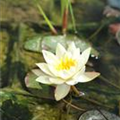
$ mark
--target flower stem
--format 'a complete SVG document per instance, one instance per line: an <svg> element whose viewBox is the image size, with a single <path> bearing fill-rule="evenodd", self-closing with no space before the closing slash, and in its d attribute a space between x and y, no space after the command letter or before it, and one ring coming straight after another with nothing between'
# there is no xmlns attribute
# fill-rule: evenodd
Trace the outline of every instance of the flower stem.
<svg viewBox="0 0 120 120"><path fill-rule="evenodd" d="M101 103L95 100L90 98L82 97L82 99L83 99L90 102L99 106L102 106L110 109L114 109L114 107L106 105L104 105Z"/></svg>
<svg viewBox="0 0 120 120"><path fill-rule="evenodd" d="M88 98L81 96L81 98L90 102L97 105L106 107L107 108L114 109L112 106L104 105L101 103L97 101L90 98ZM74 86L71 86L72 90L79 96L80 94L79 90Z"/></svg>
<svg viewBox="0 0 120 120"><path fill-rule="evenodd" d="M75 86L71 86L72 89L78 96L80 92L79 91Z"/></svg>
<svg viewBox="0 0 120 120"><path fill-rule="evenodd" d="M64 99L63 98L63 102L67 104L76 109L82 111L86 111L86 110L77 106L73 104L72 104Z"/></svg>

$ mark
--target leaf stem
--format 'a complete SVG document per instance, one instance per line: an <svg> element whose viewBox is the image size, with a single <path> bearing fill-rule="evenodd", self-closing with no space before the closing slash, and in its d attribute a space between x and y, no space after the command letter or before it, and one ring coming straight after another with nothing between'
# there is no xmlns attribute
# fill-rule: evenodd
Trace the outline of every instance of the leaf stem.
<svg viewBox="0 0 120 120"><path fill-rule="evenodd" d="M63 98L63 102L67 104L76 109L80 111L86 111L86 110L77 106L73 104L72 104L64 99Z"/></svg>
<svg viewBox="0 0 120 120"><path fill-rule="evenodd" d="M116 88L120 90L120 87L113 83L109 81L104 77L101 75L98 77L103 81L107 83Z"/></svg>
<svg viewBox="0 0 120 120"><path fill-rule="evenodd" d="M97 105L106 107L107 108L114 109L112 106L104 105L101 103L97 101L90 98L88 98L81 96L81 98L90 102ZM79 96L80 94L79 90L74 86L71 86L71 87L75 93Z"/></svg>
<svg viewBox="0 0 120 120"><path fill-rule="evenodd" d="M78 96L80 92L78 90L75 86L71 86L72 89Z"/></svg>
<svg viewBox="0 0 120 120"><path fill-rule="evenodd" d="M101 25L100 26L88 39L87 37L87 40L91 40L102 30L105 25L105 24L101 23L103 24Z"/></svg>

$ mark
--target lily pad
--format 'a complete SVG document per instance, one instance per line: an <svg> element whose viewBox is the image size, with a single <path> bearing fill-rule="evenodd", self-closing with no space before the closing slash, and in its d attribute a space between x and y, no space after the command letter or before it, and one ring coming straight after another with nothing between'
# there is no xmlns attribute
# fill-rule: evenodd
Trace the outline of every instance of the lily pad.
<svg viewBox="0 0 120 120"><path fill-rule="evenodd" d="M29 89L30 93L31 93L35 96L39 98L50 99L52 99L53 101L54 97L54 87L49 86L47 85L41 84L35 80L38 76L36 76L33 72L29 72L25 78L25 81L26 85ZM40 75L39 74L38 72L37 74L38 69L34 69L31 71L36 71L36 74Z"/></svg>
<svg viewBox="0 0 120 120"><path fill-rule="evenodd" d="M29 72L25 78L25 82L27 87L30 88L38 89L42 89L42 88L38 82L34 80L38 77L36 75L31 72L30 73Z"/></svg>
<svg viewBox="0 0 120 120"><path fill-rule="evenodd" d="M89 42L85 40L81 40L81 39L74 35L69 35L65 36L61 35L55 36L50 35L52 36L48 36L42 37L38 36L32 39L25 42L25 44L24 48L27 50L33 51L35 52L39 52L43 49L48 50L52 52L55 52L56 46L59 42L60 43L65 47L67 47L70 42L74 41L77 47L80 48L81 51L85 50L86 48L90 47L92 48L92 52L90 53L94 56L97 56L97 58L99 54L97 50L95 50Z"/></svg>
<svg viewBox="0 0 120 120"><path fill-rule="evenodd" d="M28 41L25 42L24 47L25 49L31 51L36 52L40 52L41 48L40 45L41 47L41 43L42 37L40 36L37 36L33 37L33 38L28 40Z"/></svg>

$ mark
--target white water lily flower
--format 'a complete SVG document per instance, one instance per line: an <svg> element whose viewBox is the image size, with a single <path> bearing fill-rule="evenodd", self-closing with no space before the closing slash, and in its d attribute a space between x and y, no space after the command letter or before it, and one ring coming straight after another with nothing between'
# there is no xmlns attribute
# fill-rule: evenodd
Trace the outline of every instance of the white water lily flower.
<svg viewBox="0 0 120 120"><path fill-rule="evenodd" d="M54 54L48 51L43 50L42 52L46 63L39 63L35 64L41 69L41 71L33 72L39 77L35 80L37 81L44 84L52 84L56 85L55 94L55 98L56 100L60 100L66 96L69 92L71 87L72 86L80 82L82 83L91 81L92 80L101 74L97 72L85 72L85 65L87 62L90 54L91 48L89 48L84 51L80 54L80 49L75 46L74 42L71 42L69 45L67 50L60 44L58 43L56 50L56 54Z"/></svg>

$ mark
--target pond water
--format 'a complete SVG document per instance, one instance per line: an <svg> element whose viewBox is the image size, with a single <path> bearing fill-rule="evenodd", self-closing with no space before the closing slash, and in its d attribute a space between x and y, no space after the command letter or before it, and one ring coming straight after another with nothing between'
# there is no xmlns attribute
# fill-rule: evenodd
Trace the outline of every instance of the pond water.
<svg viewBox="0 0 120 120"><path fill-rule="evenodd" d="M109 31L109 26L113 23L120 23L120 18L104 18L102 13L107 2L102 2L94 0L90 2L87 0L79 2L78 0L72 0L72 4L74 9L77 29L77 33L73 33L72 23L68 27L68 32L66 36L62 36L61 33L60 13L59 8L60 1L54 0L51 2L48 0L44 3L40 2L44 9L47 14L55 24L55 26L58 31L59 35L52 35L44 20L35 8L33 3L27 0L22 2L13 2L10 0L8 1L0 1L0 2L3 7L3 12L2 19L0 19L1 24L0 37L0 65L1 69L0 90L0 105L1 107L0 112L2 116L2 120L78 120L97 120L97 119L94 115L93 118L86 118L86 116L91 115L95 112L97 113L93 115L99 114L100 111L107 113L108 115L98 120L114 120L108 117L114 116L115 120L119 120L120 118L115 116L120 116L120 45L118 40L114 37L116 36ZM53 52L55 51L56 45L58 43L62 43L65 47L71 42L69 41L74 41L77 47L79 47L82 51L88 47L92 47L91 55L88 63L87 64L87 70L93 71L93 70L101 73L100 77L99 77L92 81L87 83L77 84L76 86L79 91L84 94L81 96L77 96L74 92L70 92L70 93L65 99L58 102L54 100L53 94L54 92L54 88L49 86L36 84L29 85L29 89L25 83L26 75L30 81L34 81L36 77L31 73L32 68L36 68L35 63L44 61L41 51L43 49L49 50ZM46 9L49 3L50 5L46 11ZM6 12L9 7L10 11ZM51 10L54 10L51 14ZM59 11L58 13L55 11Z"/></svg>

